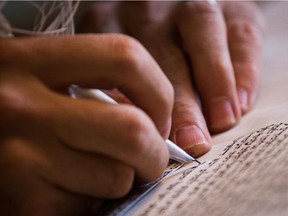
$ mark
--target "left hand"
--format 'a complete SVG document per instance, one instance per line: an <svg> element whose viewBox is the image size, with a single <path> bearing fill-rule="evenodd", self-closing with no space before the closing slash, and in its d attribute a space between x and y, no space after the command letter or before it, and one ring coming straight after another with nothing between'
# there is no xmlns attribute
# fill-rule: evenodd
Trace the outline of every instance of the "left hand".
<svg viewBox="0 0 288 216"><path fill-rule="evenodd" d="M210 133L217 133L228 129L237 124L243 114L247 112L252 107L256 100L260 77L260 69L263 28L264 24L262 15L254 2L220 2L216 4L207 1L187 2L148 2L108 2L96 3L88 12L82 22L82 31L106 33L107 32L123 32L136 38L150 51L174 86L175 94L175 101L172 119L172 127L170 138L186 151L196 157L206 153L211 147L211 140ZM198 95L201 102L201 108L199 104Z"/></svg>

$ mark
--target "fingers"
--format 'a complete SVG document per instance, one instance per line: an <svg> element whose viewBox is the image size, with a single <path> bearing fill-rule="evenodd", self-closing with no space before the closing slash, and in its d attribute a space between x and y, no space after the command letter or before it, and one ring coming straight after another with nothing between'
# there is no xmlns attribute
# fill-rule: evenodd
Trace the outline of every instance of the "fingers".
<svg viewBox="0 0 288 216"><path fill-rule="evenodd" d="M1 139L0 164L1 171L0 186L0 201L1 214L6 215L18 215L22 216L29 215L33 216L40 215L46 216L53 215L89 215L93 213L92 205L101 205L101 201L87 196L83 196L59 189L59 187L55 187L55 184L48 183L40 174L38 169L42 163L44 158L39 155L35 155L35 149L32 151L32 143L27 140L27 138L14 137L6 140ZM45 173L47 174L49 170L45 169Z"/></svg>
<svg viewBox="0 0 288 216"><path fill-rule="evenodd" d="M203 109L210 132L219 132L227 129L235 125L238 121L241 114L236 91L236 82L227 44L225 23L219 7L213 5L207 2L188 2L184 4L179 12L178 21L179 30L186 49L191 59L196 86L200 96Z"/></svg>
<svg viewBox="0 0 288 216"><path fill-rule="evenodd" d="M167 166L168 162L168 151L163 139L159 134L155 126L147 114L135 107L128 105L112 105L100 102L84 100L75 100L71 98L54 93L47 89L37 79L33 79L29 76L19 77L15 76L12 86L7 80L7 85L2 85L0 90L1 104L0 108L5 117L1 122L0 127L6 128L8 137L18 135L36 137L40 137L39 143L49 137L56 137L52 143L58 142L62 145L77 151L104 156L132 168L138 178L144 181L149 181L154 180L160 176ZM53 146L51 144L40 146L49 152ZM4 75L0 78L7 79ZM15 122L17 119L17 124L10 122ZM28 121L29 127L26 126ZM57 148L54 152L58 152Z"/></svg>
<svg viewBox="0 0 288 216"><path fill-rule="evenodd" d="M116 135L108 132L99 135L107 139L104 143L99 143L96 137L94 144L96 147L88 146L86 142L89 138L80 139L75 133L83 137L88 134L97 133L97 128L88 128L91 132L81 134L81 126L79 131L72 131L68 125L62 124L62 127L66 127L70 132L66 140L75 138L72 143L65 143L56 136L44 116L41 116L43 124L30 133L15 135L10 138L4 138L5 144L1 145L1 160L3 165L10 165L17 170L33 178L39 178L44 180L50 184L73 193L102 198L116 198L125 195L131 188L133 184L135 175L144 182L157 180L168 165L168 152L165 148L160 151L156 148L152 148L158 144L149 142L151 148L144 152L135 151L128 149L130 147L123 146L120 140L114 139L114 143L110 143L109 136ZM128 143L132 149L135 143ZM9 175L9 171L6 171L5 176ZM116 148L108 150L109 146ZM70 120L69 124L72 125L74 122ZM162 138L159 139L164 145ZM105 144L104 149L100 148ZM49 117L53 120L53 115ZM85 122L81 121L86 127ZM92 139L97 136L90 137ZM31 122L32 127L34 122ZM3 141L3 136L0 140ZM98 152L94 151L97 148ZM125 159L122 158L125 154ZM146 137L141 138L146 139Z"/></svg>
<svg viewBox="0 0 288 216"><path fill-rule="evenodd" d="M106 198L118 198L127 194L132 187L134 180L135 173L133 168L116 160L95 154L76 151L68 148L58 143L53 152L48 150L46 153L50 163L49 163L47 167L38 173L48 182L60 188L72 193L105 199Z"/></svg>
<svg viewBox="0 0 288 216"><path fill-rule="evenodd" d="M136 177L145 182L155 180L160 176L167 166L168 160L168 151L162 138L157 131L150 118L141 110L131 106L125 105L114 106L109 104L94 101L80 100L75 100L52 92L46 88L34 76L17 76L13 73L10 73L13 79L8 82L6 74L1 73L1 81L6 80L5 85L1 85L0 93L1 99L1 111L5 111L0 126L4 128L8 121L8 127L0 137L0 166L7 168L0 179L0 186L10 184L11 186L16 185L21 199L14 202L27 202L22 200L30 196L25 193L21 195L21 188L29 186L30 178L34 186L31 193L33 199L43 194L48 196L46 193L38 193L43 182L54 188L66 191L69 194L83 195L102 198L115 198L125 195L131 188ZM21 182L17 182L17 175L23 177ZM17 124L11 122L13 118L17 120ZM5 183L1 182L5 178L9 179ZM48 187L47 192L54 193ZM28 184L23 178L28 178ZM39 180L41 185L36 187ZM11 102L5 105L6 101ZM44 198L49 201L49 197ZM17 97L17 103L14 102Z"/></svg>
<svg viewBox="0 0 288 216"><path fill-rule="evenodd" d="M172 125L170 137L175 143L187 152L195 157L200 156L208 152L211 147L211 138L207 128L205 120L197 102L197 99L193 89L192 82L187 63L180 49L172 41L168 41L160 37L157 45L142 41L148 48L159 63L171 81L175 91L175 99L172 117ZM162 52L159 47L165 47L165 52Z"/></svg>
<svg viewBox="0 0 288 216"><path fill-rule="evenodd" d="M6 48L10 48L9 55L14 55L19 61L18 67L32 71L51 88L66 88L71 84L77 84L81 86L108 89L117 88L135 104L147 113L151 118L160 132L164 137L168 136L170 124L170 116L172 111L173 97L173 89L170 83L158 65L144 48L136 41L126 36L116 35L103 35L91 36L59 37L51 39L50 37L23 39L15 39L7 40L5 44Z"/></svg>
<svg viewBox="0 0 288 216"><path fill-rule="evenodd" d="M128 105L113 105L92 101L67 99L60 97L62 105L53 108L53 117L54 115L53 125L57 126L55 130L60 141L65 145L82 151L99 154L119 161L124 164L131 166L141 180L146 181L154 180L159 177L167 166L168 162L168 152L163 139L159 134L153 123L147 115L139 109Z"/></svg>
<svg viewBox="0 0 288 216"><path fill-rule="evenodd" d="M260 69L262 50L262 43L264 23L262 15L256 5L251 2L233 2L232 4L229 2L221 3L225 18L227 27L228 40L230 53L235 75L236 79L237 91L242 113L247 112L255 102L260 81Z"/></svg>
<svg viewBox="0 0 288 216"><path fill-rule="evenodd" d="M182 52L178 47L174 40L174 35L171 34L171 19L169 11L172 13L175 8L175 2L169 2L165 3L161 2L139 2L135 3L121 3L119 10L127 31L138 38L151 53L170 80L175 90L175 99L172 117L172 126L170 135L170 139L174 141L179 146L189 153L196 157L205 153L211 148L211 140L205 121L197 103L193 89L190 75L185 58ZM136 12L142 15L140 16L136 16ZM157 15L155 12L157 9Z"/></svg>

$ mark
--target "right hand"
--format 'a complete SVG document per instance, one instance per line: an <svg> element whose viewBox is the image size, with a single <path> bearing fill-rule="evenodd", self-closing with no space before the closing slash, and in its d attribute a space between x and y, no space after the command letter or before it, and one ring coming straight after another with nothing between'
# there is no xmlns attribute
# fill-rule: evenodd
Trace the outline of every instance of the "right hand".
<svg viewBox="0 0 288 216"><path fill-rule="evenodd" d="M90 203L97 207L103 199L121 197L129 191L136 179L142 182L153 181L161 175L168 163L168 151L163 140L168 137L171 124L170 118L173 104L173 88L157 64L143 47L139 43L127 36L110 34L98 36L89 35L83 36L73 36L1 39L0 44L0 108L1 116L0 127L1 131L0 138L0 210L5 215L78 215L91 210ZM72 84L76 84L83 87L105 89L118 88L135 106L122 104L118 105L107 104L102 102L82 99L75 100L64 94L59 93Z"/></svg>
<svg viewBox="0 0 288 216"><path fill-rule="evenodd" d="M97 33L120 32L133 36L143 44L157 61L173 85L175 93L175 102L173 108L170 139L187 152L195 157L201 156L211 148L212 143L210 134L222 132L236 125L243 114L252 108L256 100L260 83L262 44L264 21L260 10L253 2L245 1L234 2L220 1L215 5L208 1L169 1L105 2L101 1L94 4L88 9L79 26L82 32L93 32Z"/></svg>

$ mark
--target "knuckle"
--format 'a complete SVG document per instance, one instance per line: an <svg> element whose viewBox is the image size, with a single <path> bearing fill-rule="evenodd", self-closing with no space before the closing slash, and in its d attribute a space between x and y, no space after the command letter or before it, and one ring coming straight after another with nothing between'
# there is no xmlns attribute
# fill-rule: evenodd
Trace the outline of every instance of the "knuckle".
<svg viewBox="0 0 288 216"><path fill-rule="evenodd" d="M260 72L258 64L254 62L249 62L245 64L244 64L247 71L250 75L251 78L254 79L252 78L256 78L258 77Z"/></svg>
<svg viewBox="0 0 288 216"><path fill-rule="evenodd" d="M242 18L249 20L250 20L250 22L254 24L258 29L259 30L264 31L265 25L265 21L264 16L258 5L257 6L255 2L250 2L242 3L244 2L240 2L238 3L242 5L241 6L246 12L243 16Z"/></svg>
<svg viewBox="0 0 288 216"><path fill-rule="evenodd" d="M42 100L40 93L41 89L39 88L35 89L32 82L28 83L26 81L20 80L24 77L18 77L16 78L11 75L11 79L6 77L2 81L0 78L0 111L1 115L0 128L4 130L9 130L14 129L18 130L28 129L26 126L28 121L31 125L43 117L43 114L49 109L46 103L44 106L41 105L45 103L45 100ZM16 79L21 78L18 80Z"/></svg>
<svg viewBox="0 0 288 216"><path fill-rule="evenodd" d="M256 63L250 62L246 62L248 63L241 63L241 67L245 68L245 73L240 74L236 74L237 85L245 88L248 90L252 91L256 88L258 87L259 81L260 72L259 67Z"/></svg>
<svg viewBox="0 0 288 216"><path fill-rule="evenodd" d="M115 166L114 166L111 172L111 178L109 178L111 187L108 187L109 192L108 190L107 194L112 198L117 198L121 197L125 195L129 192L132 187L134 178L134 171L130 168L126 166L117 164L119 165Z"/></svg>
<svg viewBox="0 0 288 216"><path fill-rule="evenodd" d="M207 1L208 2L204 1L205 2L201 1L196 1L198 2L194 2L188 5L191 7L189 7L190 9L191 10L196 13L207 14L211 14L218 13L218 7L216 7L212 5Z"/></svg>
<svg viewBox="0 0 288 216"><path fill-rule="evenodd" d="M20 139L14 138L1 143L1 165L4 164L6 168L7 169L12 171L15 170L20 173L21 172L31 172L36 169L36 164L35 157L32 151L28 147L24 141Z"/></svg>
<svg viewBox="0 0 288 216"><path fill-rule="evenodd" d="M258 6L253 2L235 2L235 4L233 3L228 3L228 5L230 9L230 11L227 10L229 15L229 19L227 19L227 26L229 34L237 33L241 35L245 34L247 34L243 36L250 36L249 40L254 39L258 39L256 40L262 39L265 28L265 22L264 17ZM238 9L241 8L240 10Z"/></svg>
<svg viewBox="0 0 288 216"><path fill-rule="evenodd" d="M0 128L6 129L8 130L12 128L10 127L16 127L18 125L14 123L22 123L24 119L28 118L33 111L29 105L31 105L29 98L26 94L25 90L24 90L20 87L14 84L9 83L9 81L6 83L0 83L0 111L1 115ZM18 124L19 127L21 125L19 124Z"/></svg>
<svg viewBox="0 0 288 216"><path fill-rule="evenodd" d="M176 103L175 104L173 112L173 123L172 128L178 128L183 126L192 124L194 125L203 124L205 121L202 113L199 106L196 101L192 101L187 99L188 100L183 100Z"/></svg>
<svg viewBox="0 0 288 216"><path fill-rule="evenodd" d="M243 62L239 63L244 69L245 67L245 73L246 75L243 74L243 78L246 78L247 76L247 79L253 79L258 77L260 72L259 67L259 66L256 62L248 61L247 62Z"/></svg>
<svg viewBox="0 0 288 216"><path fill-rule="evenodd" d="M145 59L147 55L147 51L144 48L137 40L132 38L132 37L122 35L118 35L116 40L114 40L113 47L115 51L115 53L119 54L118 60L119 66L121 66L123 72L132 72L130 71L136 72L140 70L138 69L142 67L143 62L146 62Z"/></svg>
<svg viewBox="0 0 288 216"><path fill-rule="evenodd" d="M181 8L179 12L179 21L183 20L185 21L188 17L189 19L192 15L194 16L196 15L213 16L217 14L219 14L220 11L219 8L212 5L207 1L198 1L192 2L188 1L190 2L185 2L185 3Z"/></svg>
<svg viewBox="0 0 288 216"><path fill-rule="evenodd" d="M227 77L227 74L232 74L233 70L232 65L230 64L226 64L228 63L222 60L217 60L213 62L211 66L212 73L211 74L216 80L220 80L224 78L222 77ZM214 82L212 78L211 80Z"/></svg>
<svg viewBox="0 0 288 216"><path fill-rule="evenodd" d="M186 114L187 115L191 115L191 111L199 113L201 113L200 108L199 110L199 106L195 101L191 101L193 102L186 100L188 101L184 101L183 99L183 101L175 103L174 109L174 113L178 113L176 114L180 116L185 116L183 118L185 119Z"/></svg>
<svg viewBox="0 0 288 216"><path fill-rule="evenodd" d="M15 111L15 109L16 111L18 106L12 94L16 91L9 91L14 89L7 88L6 85L4 88L3 84L0 88L0 110L1 116L0 127L5 126L7 127L9 124L15 120L16 120Z"/></svg>
<svg viewBox="0 0 288 216"><path fill-rule="evenodd" d="M249 41L255 43L253 44L261 43L263 38L263 28L250 20L246 19L239 19L235 20L228 25L228 32L230 32L232 38L233 37L241 35L244 38L249 38Z"/></svg>

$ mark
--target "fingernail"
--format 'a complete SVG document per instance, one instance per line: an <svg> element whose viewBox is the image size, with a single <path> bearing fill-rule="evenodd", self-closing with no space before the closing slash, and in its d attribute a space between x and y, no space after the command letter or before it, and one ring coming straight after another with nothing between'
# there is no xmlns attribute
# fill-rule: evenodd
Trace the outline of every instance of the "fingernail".
<svg viewBox="0 0 288 216"><path fill-rule="evenodd" d="M200 128L194 125L190 125L181 128L176 131L176 143L183 149L190 154L194 156L198 156L203 154L207 152L210 148L210 146L207 141L205 137L205 136Z"/></svg>
<svg viewBox="0 0 288 216"><path fill-rule="evenodd" d="M223 97L219 97L221 98L214 99L212 102L209 112L210 127L215 132L219 132L229 128L236 124L236 119L230 102L227 98Z"/></svg>
<svg viewBox="0 0 288 216"><path fill-rule="evenodd" d="M238 91L238 98L240 105L242 113L245 113L248 109L248 95L247 91L242 88L239 88Z"/></svg>

